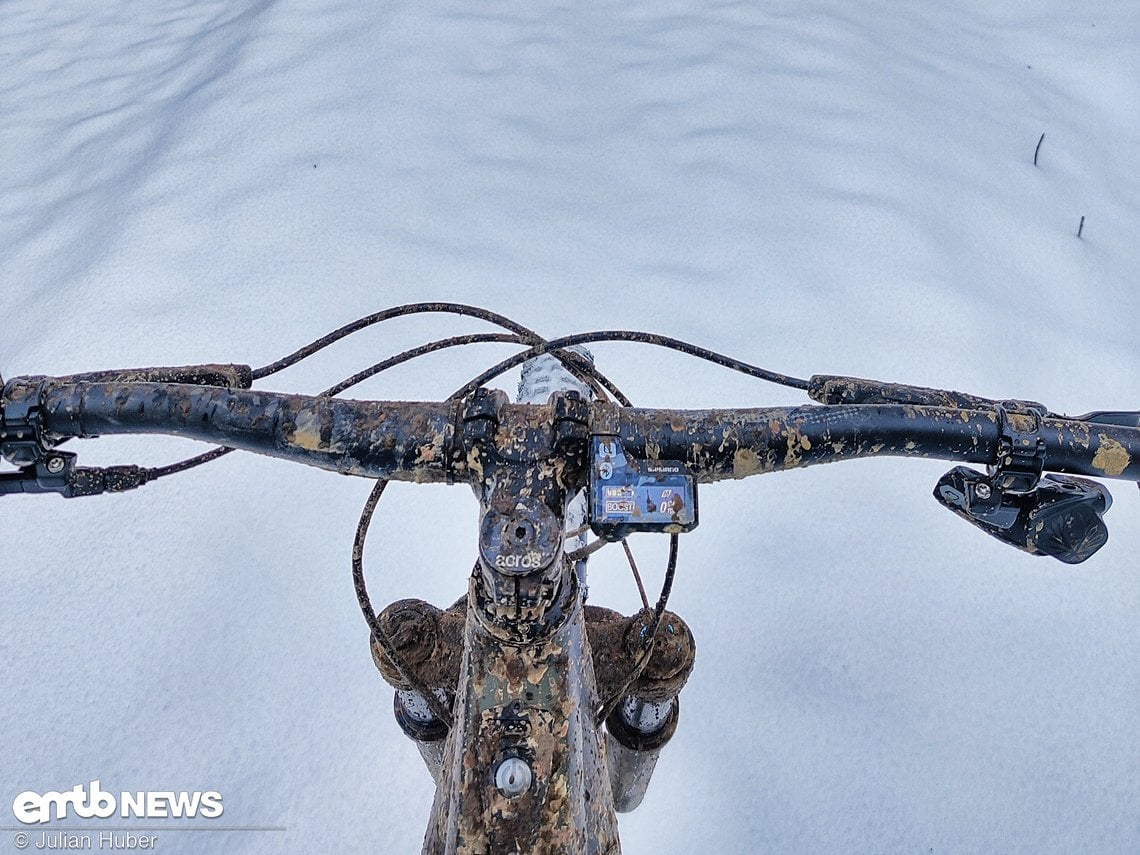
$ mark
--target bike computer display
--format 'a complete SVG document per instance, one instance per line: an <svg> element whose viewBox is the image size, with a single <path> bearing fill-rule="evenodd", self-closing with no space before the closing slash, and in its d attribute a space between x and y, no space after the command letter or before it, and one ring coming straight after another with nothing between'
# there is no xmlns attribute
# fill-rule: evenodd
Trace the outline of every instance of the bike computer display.
<svg viewBox="0 0 1140 855"><path fill-rule="evenodd" d="M590 488L589 517L591 528L599 537L609 540L618 540L629 532L642 531L674 533L690 531L698 525L695 480L682 461L639 459L629 454L617 436L604 435L591 437Z"/></svg>

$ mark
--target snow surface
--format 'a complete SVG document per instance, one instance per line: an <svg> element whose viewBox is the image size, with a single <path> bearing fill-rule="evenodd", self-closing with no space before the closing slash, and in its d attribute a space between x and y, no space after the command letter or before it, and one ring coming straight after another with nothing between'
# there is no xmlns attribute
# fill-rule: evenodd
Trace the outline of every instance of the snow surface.
<svg viewBox="0 0 1140 855"><path fill-rule="evenodd" d="M365 3L255 0L5 0L0 3L0 370L5 376L205 361L267 362L348 320L386 306L427 299L484 304L550 335L595 328L638 328L667 333L792 374L842 373L1033 399L1069 413L1140 406L1140 296L1140 9L1133 0L909 3L864 0L796 2ZM692 625L701 648L679 728L641 808L620 823L626 852L1126 853L1140 851L1140 496L1117 482L1109 545L1078 569L1018 553L973 531L930 499L940 462L879 460L714 486L701 492L702 526L686 538L672 604ZM106 790L220 790L227 824L285 826L286 832L161 833L161 852L417 852L431 803L430 779L390 715L391 693L372 668L347 569L352 530L370 484L247 455L237 455L131 494L70 502L51 497L3 499L4 626L0 643L0 814L21 790L66 789L98 778ZM394 486L381 507L367 562L378 603L414 595L445 604L461 593L475 547L475 503L466 490ZM660 350L598 344L597 362L643 406L798 404L804 397ZM265 385L311 393L405 346L483 324L426 315L362 334ZM360 397L441 398L511 347L430 356L361 387ZM83 463L167 462L201 447L179 440L110 438L81 446ZM620 552L591 559L591 601L633 611L638 600ZM636 546L643 568L663 567L665 544L644 536Z"/></svg>

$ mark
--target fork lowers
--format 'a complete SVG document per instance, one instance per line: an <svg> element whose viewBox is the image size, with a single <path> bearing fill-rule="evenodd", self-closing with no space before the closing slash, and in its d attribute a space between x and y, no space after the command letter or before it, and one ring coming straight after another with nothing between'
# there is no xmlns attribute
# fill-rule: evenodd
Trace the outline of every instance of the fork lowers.
<svg viewBox="0 0 1140 855"><path fill-rule="evenodd" d="M679 697L655 703L629 694L606 719L607 742L607 761L615 808L620 813L630 812L639 806L644 797L661 751L675 732L679 716Z"/></svg>
<svg viewBox="0 0 1140 855"><path fill-rule="evenodd" d="M635 681L619 688L621 699L605 719L607 762L615 810L622 813L633 811L642 801L662 750L675 733L679 717L679 695L695 663L695 641L687 624L676 614L666 611L648 659ZM651 614L647 611L609 625L616 629L623 628L620 646L626 661L638 662L644 650L644 636ZM598 643L605 649L603 632L596 632ZM615 638L607 642L610 648L618 646ZM600 677L599 686L605 686L608 681Z"/></svg>
<svg viewBox="0 0 1140 855"><path fill-rule="evenodd" d="M404 734L413 740L423 759L434 782L439 783L442 766L445 742L448 731L446 724L438 718L420 692L413 690L396 689L393 700L394 714L397 722ZM445 706L452 706L447 694L444 690L435 690L435 694Z"/></svg>

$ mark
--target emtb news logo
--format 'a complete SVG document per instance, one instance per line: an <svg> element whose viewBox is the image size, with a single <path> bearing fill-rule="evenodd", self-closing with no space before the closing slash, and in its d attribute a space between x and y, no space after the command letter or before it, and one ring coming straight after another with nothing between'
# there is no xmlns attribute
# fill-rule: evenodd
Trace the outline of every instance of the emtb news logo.
<svg viewBox="0 0 1140 855"><path fill-rule="evenodd" d="M222 794L215 791L200 792L146 791L122 792L115 794L101 789L100 781L96 780L86 786L78 785L65 792L50 791L41 794L31 790L18 793L13 803L13 811L17 820L25 824L45 823L55 819L67 819L70 810L77 816L85 819L118 816L124 818L217 818L223 814Z"/></svg>

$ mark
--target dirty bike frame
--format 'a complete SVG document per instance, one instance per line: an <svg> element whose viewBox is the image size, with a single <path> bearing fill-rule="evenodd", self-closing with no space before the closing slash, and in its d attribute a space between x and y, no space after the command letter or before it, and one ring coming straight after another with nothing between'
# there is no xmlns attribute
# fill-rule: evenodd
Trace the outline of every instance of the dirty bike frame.
<svg viewBox="0 0 1140 855"><path fill-rule="evenodd" d="M502 852L615 853L619 851L612 773L614 745L607 746L603 720L615 721L609 696L637 694L631 681L650 652L634 643L652 621L649 612L623 622L586 608L565 537L566 506L590 481L592 438L618 442L631 457L678 462L701 485L809 465L880 455L917 456L993 465L1013 476L1040 470L1140 481L1140 429L1128 425L1075 420L968 396L833 377L812 377L808 392L823 404L784 408L705 410L637 409L558 392L544 405L510 404L502 393L479 388L461 399L441 402L358 401L254 391L246 367L202 366L191 369L151 369L56 378L26 377L3 383L0 441L5 458L23 468L0 476L0 493L57 491L70 496L128 489L148 479L135 467L84 469L55 447L66 438L132 433L173 434L358 476L423 483L468 484L480 499L480 550L465 602L447 612L418 615L430 634L458 636L455 652L433 681L386 663L392 681L431 708L419 721L436 724L436 791L424 852ZM673 669L691 667L691 637L676 644L689 646ZM384 613L393 636L401 632L392 607ZM436 644L412 670L425 673ZM1019 461L1019 447L1034 445Z"/></svg>

